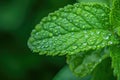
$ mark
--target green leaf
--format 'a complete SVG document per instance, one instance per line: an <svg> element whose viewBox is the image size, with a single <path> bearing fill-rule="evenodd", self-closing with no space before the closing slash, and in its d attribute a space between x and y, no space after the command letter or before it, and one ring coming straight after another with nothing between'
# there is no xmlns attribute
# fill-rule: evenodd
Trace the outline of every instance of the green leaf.
<svg viewBox="0 0 120 80"><path fill-rule="evenodd" d="M68 63L71 70L78 76L83 77L91 73L96 67L100 62L101 64L101 61L109 56L109 49L107 48L103 49L100 49L95 51L83 52L82 52L78 54L72 55L68 55L67 58L67 63Z"/></svg>
<svg viewBox="0 0 120 80"><path fill-rule="evenodd" d="M110 10L109 9L106 5L98 4L83 4L77 3L73 5L69 5L56 11L55 12L48 15L48 17L43 18L40 23L40 24L37 25L33 31L32 30L31 36L28 42L28 45L31 50L33 50L33 52L39 52L40 54L55 55L61 55L70 54L68 55L79 53L79 52L88 50L93 49L93 50L97 49L102 48L108 45L117 44L118 42L114 35L115 34L112 34L110 30L111 28L109 24L109 14Z"/></svg>
<svg viewBox="0 0 120 80"><path fill-rule="evenodd" d="M92 73L92 75L93 75L91 80L116 80L114 76L113 75L113 69L111 69L111 61L110 57L105 59L101 62L101 63L97 65L97 66Z"/></svg>
<svg viewBox="0 0 120 80"><path fill-rule="evenodd" d="M110 53L112 60L112 66L114 69L114 73L117 77L118 79L116 80L120 80L120 46L116 46L116 45L112 47L111 48L111 55Z"/></svg>
<svg viewBox="0 0 120 80"><path fill-rule="evenodd" d="M113 5L111 13L111 24L113 25L113 29L116 30L114 32L118 34L120 37L120 0L113 0Z"/></svg>
<svg viewBox="0 0 120 80"><path fill-rule="evenodd" d="M92 3L90 2L95 3L104 3L110 6L111 6L112 2L112 0L76 0L81 3L81 2L84 3L82 2L87 3Z"/></svg>

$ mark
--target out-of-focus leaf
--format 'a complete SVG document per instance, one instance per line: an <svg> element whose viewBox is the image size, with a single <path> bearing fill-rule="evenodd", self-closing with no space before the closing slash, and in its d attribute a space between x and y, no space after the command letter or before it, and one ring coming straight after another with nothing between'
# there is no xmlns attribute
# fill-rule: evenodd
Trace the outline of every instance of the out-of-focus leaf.
<svg viewBox="0 0 120 80"><path fill-rule="evenodd" d="M114 69L114 75L117 76L117 80L120 80L120 46L118 45L114 45L116 46L111 47L111 55L110 53L112 60L112 66Z"/></svg>
<svg viewBox="0 0 120 80"><path fill-rule="evenodd" d="M113 28L115 31L114 32L118 34L120 37L120 0L113 0L113 6L112 4L113 8L112 6L111 17L110 15L111 19L111 23L113 27Z"/></svg>
<svg viewBox="0 0 120 80"><path fill-rule="evenodd" d="M90 80L91 76L87 76L83 78L79 78L73 75L73 74L70 70L68 66L66 66L62 68L59 72L54 78L53 80Z"/></svg>
<svg viewBox="0 0 120 80"><path fill-rule="evenodd" d="M71 55L69 56L68 54L67 59L67 63L68 63L70 68L73 72L75 74L78 76L83 77L87 75L91 74L91 72L95 69L97 65L101 63L101 61L108 57L110 52L109 53L109 48L104 48L106 49L100 49L95 51L83 52L80 53L75 55Z"/></svg>
<svg viewBox="0 0 120 80"><path fill-rule="evenodd" d="M114 76L113 75L113 70L111 68L111 59L109 58L104 59L98 66L97 64L97 66L92 73L92 75L93 75L91 80L116 80Z"/></svg>

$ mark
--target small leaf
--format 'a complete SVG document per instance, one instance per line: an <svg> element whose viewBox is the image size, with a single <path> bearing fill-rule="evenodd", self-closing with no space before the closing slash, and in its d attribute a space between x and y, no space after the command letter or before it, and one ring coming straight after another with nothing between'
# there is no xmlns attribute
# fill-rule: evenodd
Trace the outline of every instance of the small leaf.
<svg viewBox="0 0 120 80"><path fill-rule="evenodd" d="M96 67L100 62L101 64L101 61L109 56L109 49L107 48L103 49L101 49L94 51L85 52L81 52L81 53L69 56L68 54L67 58L67 62L69 65L71 70L78 76L83 77L91 73Z"/></svg>
<svg viewBox="0 0 120 80"><path fill-rule="evenodd" d="M120 46L114 46L112 47L111 48L111 55L110 53L112 60L112 66L114 69L114 73L117 77L118 79L116 80L120 80Z"/></svg>
<svg viewBox="0 0 120 80"><path fill-rule="evenodd" d="M69 5L56 11L55 12L48 15L48 17L43 18L40 23L40 25L39 23L33 31L32 30L31 36L28 42L28 45L31 50L33 50L33 52L39 52L40 54L55 55L61 55L70 54L68 55L79 53L79 52L88 50L93 49L93 50L96 49L102 48L108 45L115 44L119 43L118 42L114 35L115 34L112 34L110 30L111 28L109 24L109 9L106 5L98 4L83 4L77 3L73 5Z"/></svg>

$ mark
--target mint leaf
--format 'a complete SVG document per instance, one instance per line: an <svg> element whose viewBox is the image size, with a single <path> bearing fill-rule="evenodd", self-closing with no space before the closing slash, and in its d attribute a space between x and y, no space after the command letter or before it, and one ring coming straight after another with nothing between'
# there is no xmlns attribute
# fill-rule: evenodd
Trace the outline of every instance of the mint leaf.
<svg viewBox="0 0 120 80"><path fill-rule="evenodd" d="M48 15L48 17L43 18L40 23L40 25L39 23L33 31L32 30L31 36L28 42L28 45L31 50L33 50L33 52L39 52L40 54L55 55L61 55L70 54L68 55L79 53L79 52L88 50L93 49L93 50L105 47L105 46L113 44L117 44L118 42L114 35L115 34L112 34L110 30L111 28L109 24L109 14L110 10L109 9L106 5L98 4L84 4L76 3L78 4L70 5L69 5L56 11L55 12Z"/></svg>
<svg viewBox="0 0 120 80"><path fill-rule="evenodd" d="M104 49L100 49L95 51L83 52L81 52L81 53L69 56L68 54L67 58L67 62L69 65L71 70L78 76L83 77L91 73L96 67L99 63L102 63L100 62L109 56L109 49L107 48Z"/></svg>
<svg viewBox="0 0 120 80"><path fill-rule="evenodd" d="M108 5L109 6L111 6L112 2L112 0L77 0L78 2L83 3L83 2L86 3L92 3L90 2L95 3L104 3Z"/></svg>
<svg viewBox="0 0 120 80"><path fill-rule="evenodd" d="M101 62L101 63L97 65L97 66L92 73L92 79L90 80L116 80L116 79L113 75L113 69L111 69L111 61L110 57L105 59Z"/></svg>
<svg viewBox="0 0 120 80"><path fill-rule="evenodd" d="M114 32L118 34L120 37L120 0L113 0L113 5L111 13L111 24L113 25L113 29L116 30Z"/></svg>
<svg viewBox="0 0 120 80"><path fill-rule="evenodd" d="M114 69L114 73L117 77L118 79L116 80L120 80L120 46L116 46L118 45L111 47L111 55L110 53L112 60L112 66Z"/></svg>

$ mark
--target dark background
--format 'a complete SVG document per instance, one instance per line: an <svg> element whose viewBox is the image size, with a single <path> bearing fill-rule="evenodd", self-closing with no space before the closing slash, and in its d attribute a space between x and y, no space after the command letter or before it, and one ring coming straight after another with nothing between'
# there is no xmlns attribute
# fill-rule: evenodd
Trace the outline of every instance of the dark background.
<svg viewBox="0 0 120 80"><path fill-rule="evenodd" d="M30 36L32 29L34 29L35 25L39 23L42 18L48 15L48 13L52 12L68 4L72 4L76 2L75 0L0 0L0 80L52 80L52 79L59 70L65 65L66 65L65 57L57 57L45 56L41 56L35 53L32 53L28 47L27 45L27 41Z"/></svg>

